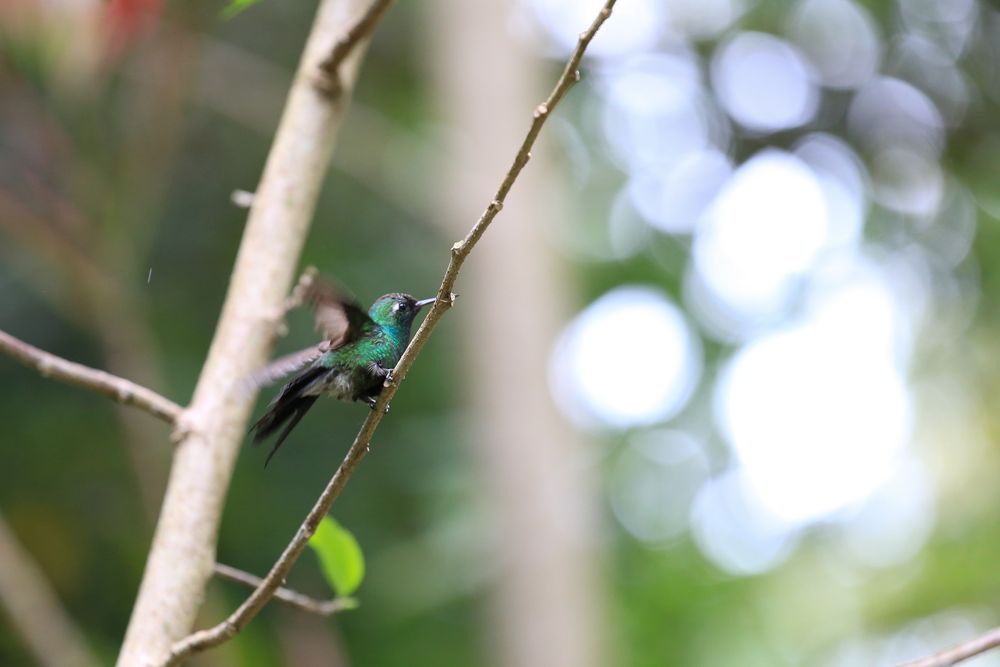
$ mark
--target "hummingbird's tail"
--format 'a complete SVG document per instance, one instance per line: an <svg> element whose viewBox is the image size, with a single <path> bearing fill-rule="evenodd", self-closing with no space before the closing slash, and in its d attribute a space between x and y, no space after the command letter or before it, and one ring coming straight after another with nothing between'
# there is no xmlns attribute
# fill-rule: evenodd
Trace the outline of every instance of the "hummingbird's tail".
<svg viewBox="0 0 1000 667"><path fill-rule="evenodd" d="M253 442L257 443L267 438L284 425L283 429L265 462L265 467L283 443L289 434L317 399L318 395L306 395L302 392L327 370L321 367L314 367L299 375L283 387L266 412L250 429L254 434Z"/></svg>

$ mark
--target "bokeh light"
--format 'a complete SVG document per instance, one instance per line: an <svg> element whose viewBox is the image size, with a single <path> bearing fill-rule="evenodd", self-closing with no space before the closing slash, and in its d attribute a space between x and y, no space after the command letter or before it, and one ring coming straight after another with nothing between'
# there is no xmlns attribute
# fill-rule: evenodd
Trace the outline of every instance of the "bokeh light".
<svg viewBox="0 0 1000 667"><path fill-rule="evenodd" d="M746 474L741 469L733 469L707 482L699 492L692 509L691 524L694 539L705 556L721 569L731 574L744 576L763 573L779 565L791 552L797 541L797 533L761 504Z"/></svg>
<svg viewBox="0 0 1000 667"><path fill-rule="evenodd" d="M677 163L691 153L703 150L710 144L712 133L709 110L702 93L697 62L692 52L681 52L634 57L608 70L602 78L601 88L605 101L603 128L613 155L624 169L644 169L653 166L662 167Z"/></svg>
<svg viewBox="0 0 1000 667"><path fill-rule="evenodd" d="M670 418L685 405L701 374L701 351L699 341L677 306L659 291L648 287L630 286L613 290L592 303L569 324L556 346L550 369L550 378L556 398L569 415L580 423L624 427L655 423Z"/></svg>
<svg viewBox="0 0 1000 667"><path fill-rule="evenodd" d="M634 172L627 187L632 200L649 224L662 231L675 234L690 233L708 205L712 202L733 171L731 160L719 150L711 148L689 153L679 160L668 165L656 166Z"/></svg>
<svg viewBox="0 0 1000 667"><path fill-rule="evenodd" d="M842 140L826 133L814 133L805 136L797 142L793 150L794 155L808 165L818 178L827 210L827 244L836 247L847 247L855 245L861 238L866 214L868 209L868 178L866 169L854 150Z"/></svg>
<svg viewBox="0 0 1000 667"><path fill-rule="evenodd" d="M888 147L900 146L934 156L939 153L943 145L944 124L939 111L927 95L909 83L893 78L884 77L873 80L860 89L850 105L847 119L848 129L861 144L872 150Z"/></svg>
<svg viewBox="0 0 1000 667"><path fill-rule="evenodd" d="M886 481L842 523L840 534L845 549L854 561L869 567L886 568L895 566L911 561L925 544L935 524L936 512L931 490L932 486L927 474L916 462L903 459Z"/></svg>
<svg viewBox="0 0 1000 667"><path fill-rule="evenodd" d="M588 49L588 56L611 58L646 51L652 48L663 35L668 25L668 11L666 5L658 0L633 0L616 6L614 12L615 20L607 22ZM554 57L563 57L575 48L581 27L589 25L603 4L603 0L534 0L524 3L548 34L546 38L539 41L552 51Z"/></svg>
<svg viewBox="0 0 1000 667"><path fill-rule="evenodd" d="M739 16L744 10L747 3L743 0L674 0L668 3L671 26L679 33L691 39L704 39L716 36L729 27Z"/></svg>
<svg viewBox="0 0 1000 667"><path fill-rule="evenodd" d="M728 364L716 388L718 423L746 472L752 491L769 512L792 524L816 521L869 497L890 477L908 440L913 410L897 355L899 336L908 323L897 312L891 288L881 284L875 271L867 271L831 290L803 320L761 336L744 346Z"/></svg>
<svg viewBox="0 0 1000 667"><path fill-rule="evenodd" d="M695 496L708 474L709 464L707 455L702 444L690 434L675 430L660 429L636 434L630 438L629 444L617 457L610 479L610 504L615 516L630 534L645 542L662 544L685 533L688 527L688 515Z"/></svg>
<svg viewBox="0 0 1000 667"><path fill-rule="evenodd" d="M809 65L795 47L777 37L761 33L746 32L738 35L718 49L712 64L712 82L721 104L733 119L748 129L763 132L773 132L803 125L813 117L818 107L818 94Z"/></svg>
<svg viewBox="0 0 1000 667"><path fill-rule="evenodd" d="M703 286L703 292L692 299L707 325L721 337L737 336L744 324L763 321L780 313L786 304L796 278L811 265L826 243L829 235L829 220L824 192L815 174L804 162L784 151L768 150L743 163L723 187L698 224L693 244L693 267L697 286Z"/></svg>
<svg viewBox="0 0 1000 667"><path fill-rule="evenodd" d="M798 4L790 19L789 32L796 45L808 58L824 86L835 88L854 88L869 80L877 71L880 55L880 42L873 20L866 10L851 0L806 0Z"/></svg>

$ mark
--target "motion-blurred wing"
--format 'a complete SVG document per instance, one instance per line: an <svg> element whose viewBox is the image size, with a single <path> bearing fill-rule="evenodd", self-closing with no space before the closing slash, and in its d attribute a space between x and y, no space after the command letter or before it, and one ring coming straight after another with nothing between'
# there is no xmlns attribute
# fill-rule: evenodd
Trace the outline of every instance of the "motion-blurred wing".
<svg viewBox="0 0 1000 667"><path fill-rule="evenodd" d="M259 388L270 385L290 374L299 370L315 361L332 348L329 341L324 341L316 345L281 357L255 372L250 378L250 383Z"/></svg>
<svg viewBox="0 0 1000 667"><path fill-rule="evenodd" d="M335 349L356 339L362 331L366 323L371 323L369 316L352 298L338 291L322 280L316 279L307 293L307 301L313 306L317 329L322 332L329 342L329 349Z"/></svg>

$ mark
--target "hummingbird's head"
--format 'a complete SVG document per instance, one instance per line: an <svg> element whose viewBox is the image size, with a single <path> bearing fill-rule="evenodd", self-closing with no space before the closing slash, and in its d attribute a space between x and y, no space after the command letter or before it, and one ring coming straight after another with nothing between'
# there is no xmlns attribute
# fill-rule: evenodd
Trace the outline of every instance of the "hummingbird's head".
<svg viewBox="0 0 1000 667"><path fill-rule="evenodd" d="M369 310L369 315L374 322L384 327L388 327L408 333L417 314L421 308L434 302L434 298L418 300L408 294L398 293L391 293L382 296L377 299Z"/></svg>

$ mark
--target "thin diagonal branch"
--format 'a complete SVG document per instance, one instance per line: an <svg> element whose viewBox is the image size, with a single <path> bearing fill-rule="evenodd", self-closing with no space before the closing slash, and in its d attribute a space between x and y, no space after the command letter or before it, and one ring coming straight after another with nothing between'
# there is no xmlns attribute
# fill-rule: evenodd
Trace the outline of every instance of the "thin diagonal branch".
<svg viewBox="0 0 1000 667"><path fill-rule="evenodd" d="M992 649L1000 647L1000 627L996 627L978 637L931 656L902 664L897 667L949 667L981 654Z"/></svg>
<svg viewBox="0 0 1000 667"><path fill-rule="evenodd" d="M318 87L325 93L333 97L339 95L342 89L339 70L342 63L355 47L366 37L372 33L377 23L392 4L392 0L373 0L372 4L353 26L337 40L327 58L322 61L319 67L322 77L317 83Z"/></svg>
<svg viewBox="0 0 1000 667"><path fill-rule="evenodd" d="M437 294L437 299L394 369L392 382L386 384L374 407L366 419L344 459L293 537L262 582L247 599L226 619L213 627L193 633L173 645L167 665L173 665L193 654L223 643L240 632L275 594L318 526L369 449L372 437L396 391L439 321L455 301L452 291L463 263L485 231L502 208L504 200L529 158L531 149L548 116L572 85L579 80L578 68L585 51L598 30L611 14L615 0L607 0L589 28L581 34L575 49L547 100L536 108L531 126L499 188L482 215L463 240L452 246L450 260Z"/></svg>
<svg viewBox="0 0 1000 667"><path fill-rule="evenodd" d="M25 365L36 370L43 376L85 388L104 395L120 403L137 407L171 424L175 423L182 412L182 408L174 402L147 388L120 377L64 359L35 347L0 330L0 350Z"/></svg>
<svg viewBox="0 0 1000 667"><path fill-rule="evenodd" d="M349 609L355 605L354 601L348 598L335 598L324 600L316 599L286 587L282 586L275 591L274 598L287 604L305 611L322 616L329 616L335 613ZM258 587L263 582L262 578L237 568L216 562L214 572L218 577L254 588Z"/></svg>

